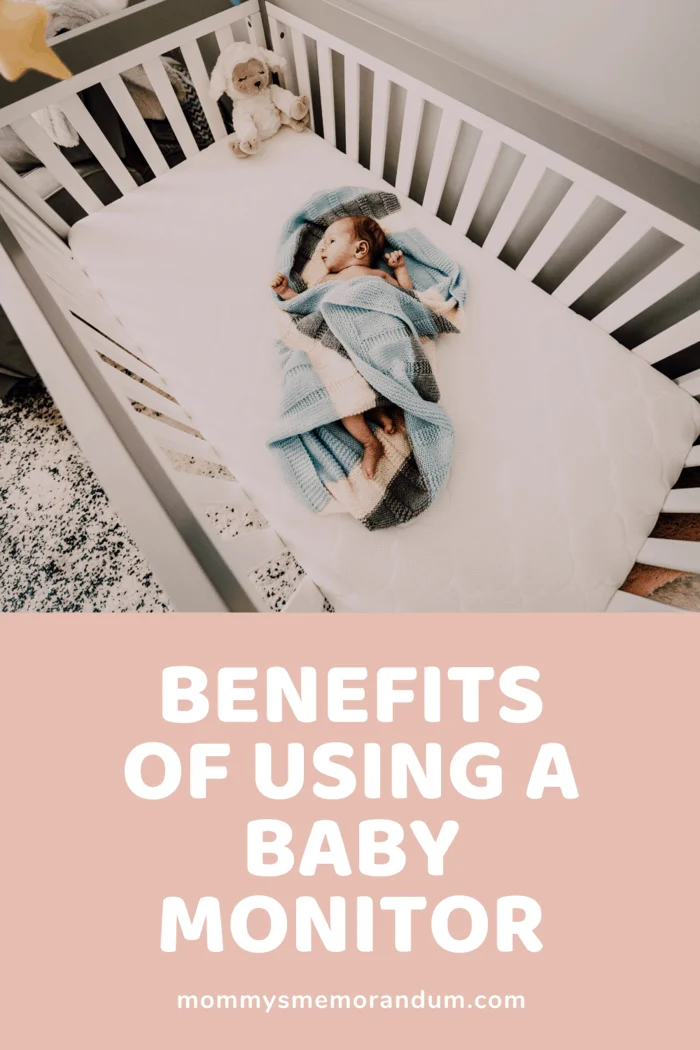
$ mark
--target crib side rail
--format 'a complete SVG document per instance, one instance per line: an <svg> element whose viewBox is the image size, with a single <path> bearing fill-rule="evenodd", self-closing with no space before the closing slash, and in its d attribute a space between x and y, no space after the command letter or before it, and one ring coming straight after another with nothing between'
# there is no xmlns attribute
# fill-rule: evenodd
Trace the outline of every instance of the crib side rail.
<svg viewBox="0 0 700 1050"><path fill-rule="evenodd" d="M89 448L91 464L101 482L112 497L116 509L129 532L137 538L158 579L167 585L169 594L184 609L202 608L208 611L223 611L227 606L196 563L183 537L173 525L150 485L136 467L104 411L68 356L65 347L72 339L61 316L59 324L64 329L60 338L47 314L53 313L53 322L57 321L56 312L47 301L41 307L34 295L42 295L36 287L30 291L31 275L15 268L16 248L8 237L7 227L0 223L0 273L4 289L8 291L7 311L12 323L63 414L70 429L83 448ZM174 569L177 578L169 580Z"/></svg>
<svg viewBox="0 0 700 1050"><path fill-rule="evenodd" d="M352 44L272 3L266 3L272 47L289 61L288 86L313 98L314 131L394 185L400 192L530 280L591 321L677 383L692 396L700 398L700 231L612 182ZM654 536L646 543L638 559L646 564L700 573L700 534L693 524L691 539L678 541ZM700 524L700 446L695 447L663 509L662 519L670 514L687 514ZM630 607L628 597L619 597L613 607Z"/></svg>
<svg viewBox="0 0 700 1050"><path fill-rule="evenodd" d="M248 0L155 39L28 96L12 102L0 109L0 127L9 127L86 214L93 213L106 205L70 163L47 132L46 114L64 119L100 164L114 185L117 195L132 192L138 187L127 167L79 97L85 89L101 85L154 176L169 172L168 162L121 75L140 66L185 157L193 157L206 143L203 136L196 137L186 115L187 103L170 81L161 60L166 53L179 49L208 127L207 141L217 141L228 134L218 106L209 96L209 71L219 53L237 39L264 45L265 38L258 0ZM21 177L5 162L0 160L0 180L62 237L67 235L68 225L33 191L27 179Z"/></svg>
<svg viewBox="0 0 700 1050"><path fill-rule="evenodd" d="M233 27L239 23L244 23L258 43L264 43L264 38L257 37L260 25L258 0L245 0L240 4L226 9L140 45L62 81L54 83L26 97L14 101L0 109L0 125L4 126L29 115L49 105L60 104L63 99L71 97L111 76L117 75L138 65L149 59L161 56L191 40L198 40L210 33L215 33L222 49L234 41ZM255 24L247 26L249 17Z"/></svg>
<svg viewBox="0 0 700 1050"><path fill-rule="evenodd" d="M272 46L290 61L289 86L313 97L312 123L318 133L395 184L396 188L492 253L655 365L673 355L673 379L684 383L700 366L700 268L700 231L619 186L383 60L271 3L265 4ZM133 66L143 66L185 156L192 157L199 148L176 94L158 59L167 51L179 46L214 141L227 134L219 111L208 95L208 69L201 46L205 38L215 39L217 52L237 38L265 43L258 0L249 0L154 40L0 109L0 126L10 125L87 214L104 205L46 134L35 117L46 105L59 107L111 177L118 193L134 192L135 185L128 171L77 96L84 88L101 83L156 178L170 169L121 76ZM57 233L65 238L67 226L8 165L0 164L0 179Z"/></svg>
<svg viewBox="0 0 700 1050"><path fill-rule="evenodd" d="M274 4L267 3L270 44L290 62L286 86L313 97L312 125L318 134L395 185L397 189L576 312L581 313L694 396L700 397L700 231L638 196L407 73ZM248 1L161 37L0 110L0 126L10 123L87 212L104 206L43 132L34 115L44 106L58 104L122 192L135 192L130 175L77 97L84 88L101 83L156 178L168 172L169 166L128 91L122 73L142 63L186 157L199 149L177 98L157 59L167 51L179 46L215 141L226 134L221 115L207 94L211 49L205 62L204 37L220 51L236 38L264 42L258 0ZM41 249L45 280L68 314L85 289L81 274L68 273L61 256L68 227L7 165L0 164L0 180L11 190L23 235ZM699 571L697 536L685 540L653 536L642 552L649 564ZM700 515L698 445L664 508L665 515ZM165 429L156 416L135 421L142 441L155 441L157 454L184 450L187 436L160 438ZM116 346L126 334L117 332L92 299L88 321ZM308 580L293 599L301 607L317 608L321 599ZM111 383L125 408L134 405L127 376ZM182 498L202 499L206 479L196 479ZM157 413L158 393L142 394L151 412ZM213 507L224 489L211 477Z"/></svg>
<svg viewBox="0 0 700 1050"><path fill-rule="evenodd" d="M0 237L0 279L7 294L4 304L12 324L131 535L142 550L166 593L179 611L323 611L324 599L311 580L302 574L291 555L183 409L169 392L165 381L110 311L63 243L46 229L20 202L9 203L7 191L0 186ZM272 603L266 581L272 565L278 578L286 567L287 576Z"/></svg>
<svg viewBox="0 0 700 1050"><path fill-rule="evenodd" d="M700 363L700 230L514 130L273 3L265 3L273 49L288 59L290 87L313 96L315 131L395 185L396 189L503 261L655 365L674 355L672 378L684 385Z"/></svg>

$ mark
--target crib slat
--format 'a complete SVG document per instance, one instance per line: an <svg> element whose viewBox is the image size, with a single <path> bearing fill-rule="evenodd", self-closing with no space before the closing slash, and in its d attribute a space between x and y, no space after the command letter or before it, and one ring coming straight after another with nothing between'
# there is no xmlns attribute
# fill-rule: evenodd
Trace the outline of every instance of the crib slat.
<svg viewBox="0 0 700 1050"><path fill-rule="evenodd" d="M63 264L58 256L44 250L33 241L26 231L17 225L10 215L6 220L32 264L42 276L51 276L60 283L63 278Z"/></svg>
<svg viewBox="0 0 700 1050"><path fill-rule="evenodd" d="M573 183L557 207L516 268L516 272L531 281L549 260L578 222L596 198L595 194Z"/></svg>
<svg viewBox="0 0 700 1050"><path fill-rule="evenodd" d="M423 98L410 91L407 96L402 127L395 186L398 192L408 196L410 189L421 128L424 106Z"/></svg>
<svg viewBox="0 0 700 1050"><path fill-rule="evenodd" d="M257 11L249 14L246 21L248 34L249 42L255 46L265 47L265 36L261 13Z"/></svg>
<svg viewBox="0 0 700 1050"><path fill-rule="evenodd" d="M46 223L44 219L19 197L0 181L0 200L3 214L22 232L22 236L29 236L40 249L53 257L68 259L72 257L70 250L60 235ZM8 184L13 185L12 174L23 184L22 177L11 167L7 166L12 175L8 175ZM30 191L28 196L35 195L40 204L45 204L35 191ZM0 180L3 176L4 169L2 166L5 162L0 159ZM70 228L66 223L66 234ZM18 190L23 188L19 185ZM49 208L51 212L55 209Z"/></svg>
<svg viewBox="0 0 700 1050"><path fill-rule="evenodd" d="M672 489L662 508L663 512L676 513L700 513L700 488Z"/></svg>
<svg viewBox="0 0 700 1050"><path fill-rule="evenodd" d="M77 332L82 342L97 353L103 354L147 381L163 389L165 386L164 381L152 367L133 355L124 350L121 346L95 330L78 318L70 317L71 323Z"/></svg>
<svg viewBox="0 0 700 1050"><path fill-rule="evenodd" d="M27 244L26 249L34 265L41 274L81 303L91 304L97 302L102 302L95 288L72 259L64 259L45 252L38 252L33 245Z"/></svg>
<svg viewBox="0 0 700 1050"><path fill-rule="evenodd" d="M433 154L430 165L430 171L422 204L424 208L432 214L437 214L449 173L461 127L461 120L452 113L443 112Z"/></svg>
<svg viewBox="0 0 700 1050"><path fill-rule="evenodd" d="M360 102L360 82L359 63L349 56L345 56L345 126L346 154L351 161L359 162L360 116L359 112Z"/></svg>
<svg viewBox="0 0 700 1050"><path fill-rule="evenodd" d="M96 353L103 354L116 363L127 369L135 375L164 391L166 386L165 382L158 373L124 350L119 345L108 340L88 328L93 337L91 341L83 335L83 342L87 343Z"/></svg>
<svg viewBox="0 0 700 1050"><path fill-rule="evenodd" d="M131 401L138 402L179 422L192 426L190 419L179 405L148 387L100 360L100 366L111 386L116 387Z"/></svg>
<svg viewBox="0 0 700 1050"><path fill-rule="evenodd" d="M625 214L575 268L553 293L554 297L569 307L616 263L649 232L650 227L630 214Z"/></svg>
<svg viewBox="0 0 700 1050"><path fill-rule="evenodd" d="M67 237L70 227L26 182L9 164L4 158L0 158L0 181L35 214L49 225L52 230L60 237ZM12 206L8 201L3 203L10 210Z"/></svg>
<svg viewBox="0 0 700 1050"><path fill-rule="evenodd" d="M137 412L136 417L138 426L157 447L204 459L216 463L221 462L218 456L206 440L195 436L160 420Z"/></svg>
<svg viewBox="0 0 700 1050"><path fill-rule="evenodd" d="M102 82L102 86L127 128L154 175L158 176L169 172L169 167L146 123L140 113L124 82L120 75Z"/></svg>
<svg viewBox="0 0 700 1050"><path fill-rule="evenodd" d="M466 235L468 231L501 149L502 142L493 132L486 130L482 133L465 182L458 205L452 220L452 226L459 234Z"/></svg>
<svg viewBox="0 0 700 1050"><path fill-rule="evenodd" d="M700 542L649 538L642 547L637 558L638 563L664 568L680 570L686 572L700 573Z"/></svg>
<svg viewBox="0 0 700 1050"><path fill-rule="evenodd" d="M306 39L301 31L295 28L292 31L293 53L299 94L308 96L311 104L312 97L309 67L306 45ZM311 129L315 131L315 124L313 106L310 105L309 119Z"/></svg>
<svg viewBox="0 0 700 1050"><path fill-rule="evenodd" d="M650 613L683 613L687 611L664 603L645 598L627 592L617 591L607 608L606 612L613 613L627 613L631 612Z"/></svg>
<svg viewBox="0 0 700 1050"><path fill-rule="evenodd" d="M82 303L75 296L58 285L49 277L46 284L66 313L71 315L68 318L71 324L84 320L89 327L93 327L102 335L126 349L132 351L141 359L140 351L133 343L129 335L118 320L99 305L101 301L96 293L92 304Z"/></svg>
<svg viewBox="0 0 700 1050"><path fill-rule="evenodd" d="M685 461L685 467L700 466L700 445L692 447Z"/></svg>
<svg viewBox="0 0 700 1050"><path fill-rule="evenodd" d="M693 248L685 247L680 249L593 319L594 323L608 332L612 332L694 276L700 271L700 256Z"/></svg>
<svg viewBox="0 0 700 1050"><path fill-rule="evenodd" d="M65 266L70 263L70 256L61 255L47 244L25 223L21 219L17 212L14 212L5 206L3 202L0 206L0 215L2 215L39 272L49 272L60 273Z"/></svg>
<svg viewBox="0 0 700 1050"><path fill-rule="evenodd" d="M194 137L185 117L176 94L160 58L144 61L143 67L154 91L158 98L174 133L185 155L188 159L198 155L199 151Z"/></svg>
<svg viewBox="0 0 700 1050"><path fill-rule="evenodd" d="M307 574L302 579L282 609L282 613L319 613L323 611L324 603L324 597Z"/></svg>
<svg viewBox="0 0 700 1050"><path fill-rule="evenodd" d="M74 198L86 212L92 213L102 209L103 205L101 201L31 116L20 120L11 125L14 130L29 148Z"/></svg>
<svg viewBox="0 0 700 1050"><path fill-rule="evenodd" d="M279 537L269 528L263 529L247 529L228 541L224 541L221 546L221 552L226 558L235 574L249 577L255 570L263 567L269 562L280 558L284 553L285 549Z"/></svg>
<svg viewBox="0 0 700 1050"><path fill-rule="evenodd" d="M235 40L232 27L230 25L226 25L214 31L219 48L222 53L229 47L235 43Z"/></svg>
<svg viewBox="0 0 700 1050"><path fill-rule="evenodd" d="M181 45L181 52L211 130L215 140L219 140L227 137L226 128L218 104L209 96L209 78L197 40L191 40Z"/></svg>
<svg viewBox="0 0 700 1050"><path fill-rule="evenodd" d="M118 326L117 322L96 290L82 274L70 268L64 267L58 269L48 265L41 270L50 290L53 290L64 303L67 309L82 313L91 324L95 323L98 319L108 323L112 322Z"/></svg>
<svg viewBox="0 0 700 1050"><path fill-rule="evenodd" d="M44 244L37 240L33 233L20 223L17 217L0 206L0 213L37 269L41 273L49 272L60 273L64 260L57 254L46 248Z"/></svg>
<svg viewBox="0 0 700 1050"><path fill-rule="evenodd" d="M60 105L65 115L117 187L124 194L136 189L136 182L78 96L74 95L65 98Z"/></svg>
<svg viewBox="0 0 700 1050"><path fill-rule="evenodd" d="M655 363L691 346L700 341L700 311L697 311L658 334L635 347L633 352L650 363Z"/></svg>
<svg viewBox="0 0 700 1050"><path fill-rule="evenodd" d="M132 341L127 332L116 318L110 313L97 293L91 288L89 296L84 296L84 288L77 294L71 289L65 288L48 272L45 276L47 286L58 303L67 312L72 312L121 345L129 349Z"/></svg>
<svg viewBox="0 0 700 1050"><path fill-rule="evenodd" d="M111 385L116 385L130 400L139 402L156 411L166 413L183 424L190 421L177 404L145 384L127 375L123 372L99 358L98 362L102 371L108 379Z"/></svg>
<svg viewBox="0 0 700 1050"><path fill-rule="evenodd" d="M523 161L500 209L483 244L484 250L497 256L501 253L545 173L545 166L533 157L526 156Z"/></svg>
<svg viewBox="0 0 700 1050"><path fill-rule="evenodd" d="M187 499L199 505L220 505L236 508L247 507L251 502L237 481L232 479L214 478L205 475L191 474L182 472L178 479L178 483Z"/></svg>
<svg viewBox="0 0 700 1050"><path fill-rule="evenodd" d="M319 41L317 47L319 81L323 122L323 136L332 146L336 146L336 129L334 105L334 97L332 63L332 54L330 49Z"/></svg>
<svg viewBox="0 0 700 1050"><path fill-rule="evenodd" d="M695 397L700 396L700 368L682 377L677 380L678 384L692 396Z"/></svg>
<svg viewBox="0 0 700 1050"><path fill-rule="evenodd" d="M0 183L0 203L3 213L15 226L20 232L20 236L30 239L40 252L56 261L72 260L72 254L66 242L51 228L27 205L10 191L7 186Z"/></svg>
<svg viewBox="0 0 700 1050"><path fill-rule="evenodd" d="M272 49L275 54L286 59L285 50L282 41L282 35L284 31L280 23L276 18L269 14L268 17ZM282 73L278 73L279 82L281 87L292 90L291 86L287 81L287 77Z"/></svg>
<svg viewBox="0 0 700 1050"><path fill-rule="evenodd" d="M371 141L370 154L370 170L381 177L383 176L386 148L389 112L390 84L387 78L378 72L374 73Z"/></svg>

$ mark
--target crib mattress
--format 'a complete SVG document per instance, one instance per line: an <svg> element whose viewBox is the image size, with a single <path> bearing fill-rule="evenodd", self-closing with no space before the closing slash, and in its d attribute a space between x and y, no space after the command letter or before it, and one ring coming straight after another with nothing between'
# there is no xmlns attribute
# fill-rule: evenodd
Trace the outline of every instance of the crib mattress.
<svg viewBox="0 0 700 1050"><path fill-rule="evenodd" d="M700 428L700 409L695 401L608 336L408 201L403 215L465 266L471 287L458 334L440 338L437 372L445 406L456 427L456 449L449 481L432 507L409 525L370 533L351 517L313 515L288 487L265 442L274 429L280 394L269 292L278 235L285 218L314 191L344 184L386 187L384 182L309 132L298 136L286 128L254 158L239 161L221 142L161 178L78 223L70 235L73 252L109 304L259 508L338 611L602 611L626 577Z"/></svg>

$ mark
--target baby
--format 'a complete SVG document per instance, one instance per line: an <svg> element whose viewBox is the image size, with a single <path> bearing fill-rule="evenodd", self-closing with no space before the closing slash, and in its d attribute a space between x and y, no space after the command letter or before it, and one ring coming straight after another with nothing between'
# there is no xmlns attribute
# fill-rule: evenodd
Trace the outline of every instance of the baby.
<svg viewBox="0 0 700 1050"><path fill-rule="evenodd" d="M351 216L336 221L327 228L319 253L327 273L318 280L317 284L335 280L350 280L361 277L373 276L410 291L413 287L401 250L385 254L386 262L393 272L393 277L385 271L375 267L385 248L385 235L378 223L369 217ZM368 424L364 413L342 418L343 426L365 447L361 468L368 480L374 477L377 465L383 453L383 447ZM390 434L403 425L401 410L394 405L374 409L366 415ZM271 283L271 288L285 301L294 298L298 293L292 290L285 274L278 273Z"/></svg>

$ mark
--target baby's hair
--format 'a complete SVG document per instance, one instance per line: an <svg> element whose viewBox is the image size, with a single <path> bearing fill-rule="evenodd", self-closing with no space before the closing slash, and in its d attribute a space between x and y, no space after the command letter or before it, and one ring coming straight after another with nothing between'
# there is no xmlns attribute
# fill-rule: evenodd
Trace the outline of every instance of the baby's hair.
<svg viewBox="0 0 700 1050"><path fill-rule="evenodd" d="M354 216L350 217L354 227L354 235L356 239L367 241L369 248L369 260L371 264L377 262L382 255L384 251L386 241L384 232L381 227L374 219L364 216Z"/></svg>

